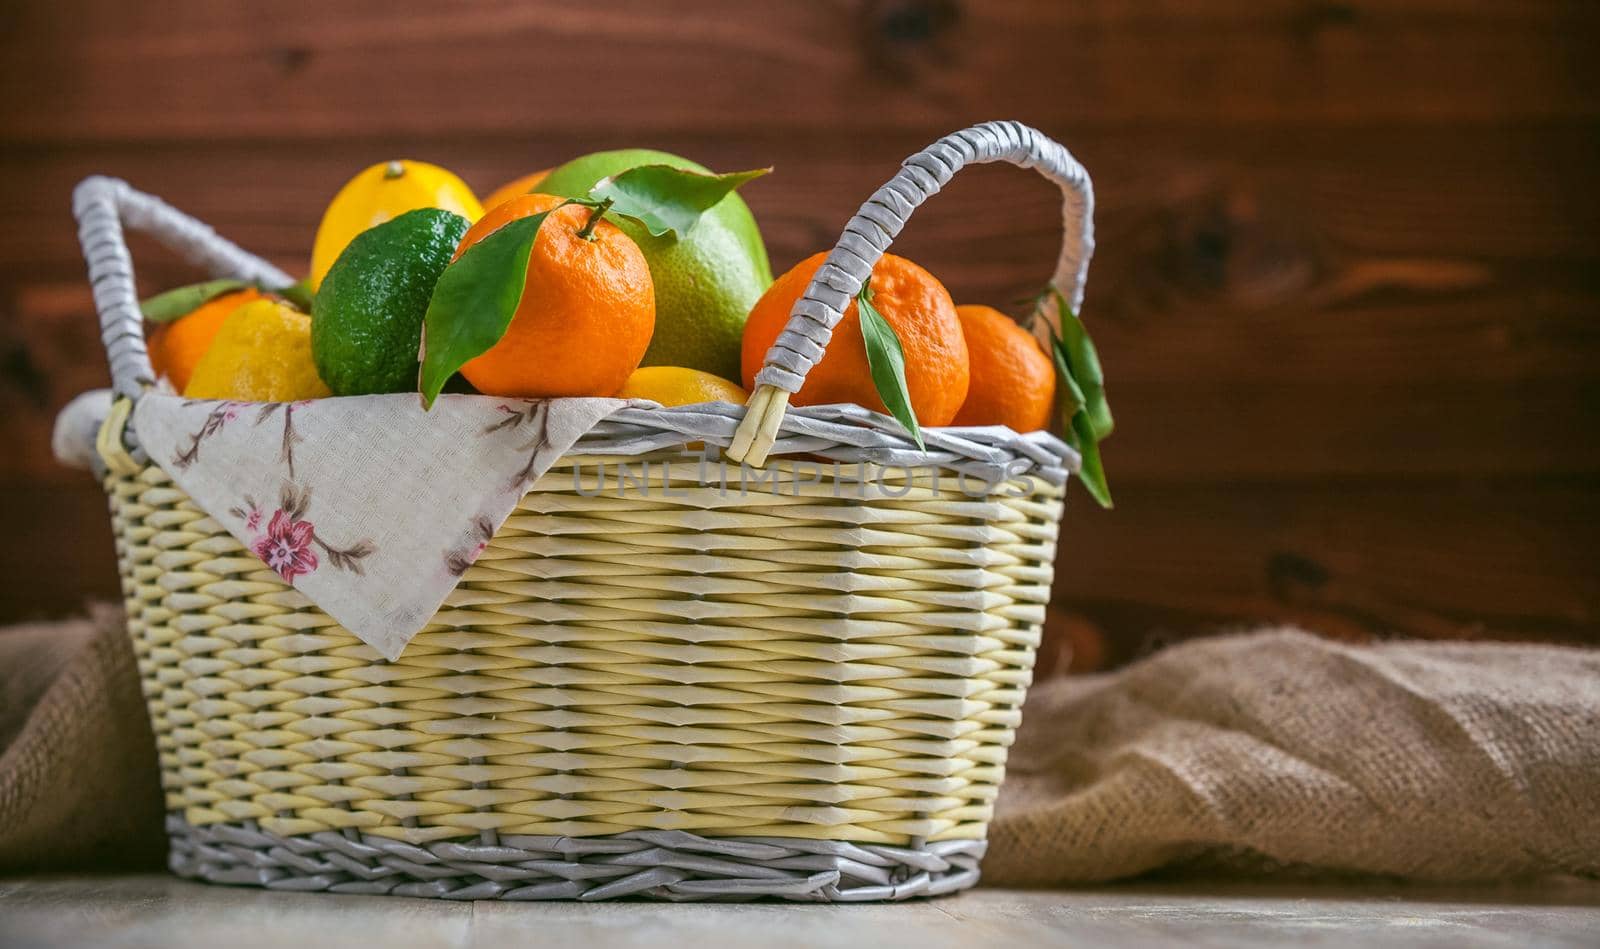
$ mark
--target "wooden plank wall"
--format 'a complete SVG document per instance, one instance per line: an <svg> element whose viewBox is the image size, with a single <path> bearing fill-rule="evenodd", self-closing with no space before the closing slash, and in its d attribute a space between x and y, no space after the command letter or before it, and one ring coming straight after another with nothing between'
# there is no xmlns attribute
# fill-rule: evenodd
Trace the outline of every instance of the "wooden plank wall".
<svg viewBox="0 0 1600 949"><path fill-rule="evenodd" d="M779 268L827 245L849 213L911 151L947 130L990 117L1021 118L1063 139L1096 175L1100 242L1086 309L1110 371L1120 430L1105 451L1120 505L1103 513L1075 496L1066 522L1048 665L1073 645L1077 669L1111 666L1163 642L1258 621L1294 621L1331 635L1530 638L1598 642L1600 490L1600 6L1586 0L914 0L446 3L412 8L386 0L331 0L318 4L21 0L0 13L0 620L70 611L86 596L115 594L111 540L97 488L49 460L50 419L70 395L106 380L66 201L74 181L109 171L166 197L291 269L303 268L321 206L347 175L373 161L402 155L440 161L482 188L592 149L646 144L686 153L721 169L773 163L778 173L747 188ZM1058 237L1051 189L1012 169L970 172L920 214L898 249L941 274L959 300L1007 304L1046 276ZM152 248L136 246L142 281L152 289L190 276Z"/></svg>

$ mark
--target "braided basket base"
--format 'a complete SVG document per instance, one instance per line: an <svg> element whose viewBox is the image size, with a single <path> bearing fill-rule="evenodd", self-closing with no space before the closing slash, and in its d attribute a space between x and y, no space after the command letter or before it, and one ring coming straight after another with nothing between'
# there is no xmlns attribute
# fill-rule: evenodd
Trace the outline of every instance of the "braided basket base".
<svg viewBox="0 0 1600 949"><path fill-rule="evenodd" d="M420 846L352 831L286 837L265 832L253 821L192 826L179 815L169 815L170 867L176 875L213 883L260 886L270 889L407 896L467 900L600 900L627 897L677 901L738 900L768 897L817 902L880 901L940 895L972 887L978 879L985 841L955 840L930 843L920 848L771 837L708 838L681 831L638 831L607 837L502 836L492 844L435 842Z"/></svg>

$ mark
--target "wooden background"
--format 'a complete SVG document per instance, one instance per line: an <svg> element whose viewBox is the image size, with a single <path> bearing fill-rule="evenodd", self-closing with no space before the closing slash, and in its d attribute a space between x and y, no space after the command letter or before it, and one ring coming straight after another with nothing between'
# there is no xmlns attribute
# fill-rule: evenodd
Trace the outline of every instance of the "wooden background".
<svg viewBox="0 0 1600 949"><path fill-rule="evenodd" d="M167 198L292 270L303 270L321 208L347 175L376 160L404 156L442 162L482 189L588 150L643 144L681 152L724 170L773 163L777 173L746 188L779 269L829 244L848 214L911 150L976 119L1020 118L1062 139L1096 176L1100 243L1085 310L1107 363L1120 428L1105 450L1119 507L1104 513L1075 493L1066 522L1048 665L1073 643L1075 669L1111 666L1167 641L1258 621L1293 621L1330 635L1600 640L1600 193L1600 5L1588 0L893 0L398 4L391 0L310 4L11 0L0 20L0 620L65 613L116 590L110 533L98 487L51 462L47 439L54 412L74 393L107 381L67 203L72 183L92 172L114 173ZM1058 238L1053 190L1022 171L971 171L921 212L897 249L936 271L960 300L1007 304L1047 276ZM153 289L191 277L153 248L136 246L142 281Z"/></svg>

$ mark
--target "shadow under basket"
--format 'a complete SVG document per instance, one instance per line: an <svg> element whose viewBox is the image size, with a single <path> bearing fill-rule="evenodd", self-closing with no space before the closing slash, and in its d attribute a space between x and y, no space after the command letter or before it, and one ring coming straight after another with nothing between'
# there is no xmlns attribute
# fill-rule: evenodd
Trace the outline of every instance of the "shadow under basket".
<svg viewBox="0 0 1600 949"><path fill-rule="evenodd" d="M696 459L642 463L628 491L599 491L598 478L616 459L569 457L535 483L429 626L390 664L283 582L152 465L108 479L129 621L160 753L174 871L183 876L277 888L486 899L775 896L845 900L934 895L972 885L1034 657L1051 580L1062 489L1034 478L980 500L934 469L913 469L866 501L814 465L772 462L754 489L703 485Z"/></svg>
<svg viewBox="0 0 1600 949"><path fill-rule="evenodd" d="M1064 484L1078 457L1054 436L997 428L926 428L926 450L889 420L856 407L787 408L839 319L908 215L966 163L1004 160L1037 170L1062 189L1067 234L1054 283L1077 306L1092 244L1092 190L1082 169L1060 145L1028 127L1002 121L956 132L914 156L854 216L771 350L747 406L625 407L585 436L529 489L428 625L389 663L268 568L142 454L130 408L154 384L122 226L139 228L215 274L281 286L290 278L187 216L115 179L89 178L74 196L117 398L96 443L111 501L129 623L157 741L176 874L203 880L289 889L480 899L602 898L875 900L934 895L972 886L1033 664L1050 590ZM696 442L736 460L708 484ZM962 477L977 468L1004 472L979 493Z"/></svg>

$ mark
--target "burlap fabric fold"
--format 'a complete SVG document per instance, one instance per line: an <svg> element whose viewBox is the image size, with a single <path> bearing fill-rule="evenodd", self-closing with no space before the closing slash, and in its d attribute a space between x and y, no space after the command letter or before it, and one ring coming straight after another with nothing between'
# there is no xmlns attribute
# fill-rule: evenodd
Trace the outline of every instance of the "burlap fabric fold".
<svg viewBox="0 0 1600 949"><path fill-rule="evenodd" d="M145 712L133 653L120 611L105 607L84 620L0 628L0 873L44 869L99 869L161 866L166 844L162 823L163 805L152 734Z"/></svg>
<svg viewBox="0 0 1600 949"><path fill-rule="evenodd" d="M1178 645L1118 673L1040 683L1031 693L984 862L984 881L1004 885L1064 885L1116 879L1160 870L1379 874L1430 880L1483 880L1560 873L1600 876L1600 652L1527 645L1398 643L1358 648L1290 631L1270 631ZM163 848L160 795L151 738L120 618L108 611L91 620L0 629L0 872L48 868L160 865Z"/></svg>
<svg viewBox="0 0 1600 949"><path fill-rule="evenodd" d="M1557 873L1600 875L1600 652L1540 645L1411 643L1353 646L1281 629L1193 642L1171 648L1115 674L1051 682L1030 695L991 833L983 879L991 884L1054 885L1116 879L1162 869L1303 874L1307 871L1389 875L1420 880L1490 880Z"/></svg>

